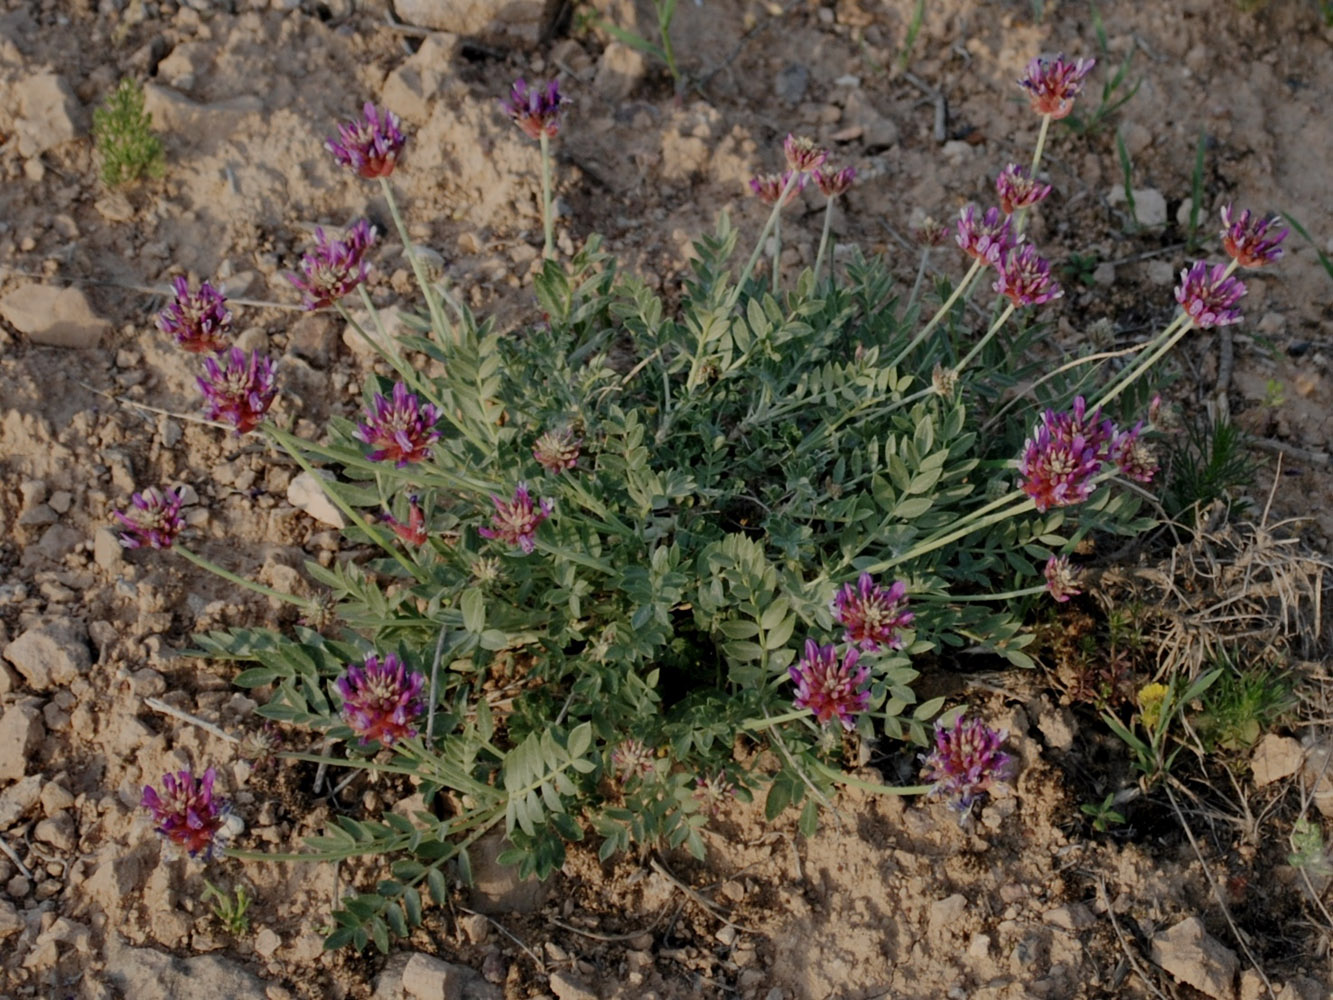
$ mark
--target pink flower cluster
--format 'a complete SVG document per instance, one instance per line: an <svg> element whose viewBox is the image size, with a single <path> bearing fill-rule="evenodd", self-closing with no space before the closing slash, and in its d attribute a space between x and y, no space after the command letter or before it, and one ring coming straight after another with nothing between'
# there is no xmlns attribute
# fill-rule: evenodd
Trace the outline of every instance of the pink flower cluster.
<svg viewBox="0 0 1333 1000"><path fill-rule="evenodd" d="M831 603L834 619L845 627L844 640L848 645L840 658L835 644L821 645L813 640L806 640L803 657L789 669L789 676L795 685L794 708L811 710L822 725L837 717L846 731L854 728L856 717L869 708L869 667L860 661L862 652L902 649L904 642L903 633L915 617L907 608L906 584L898 580L888 587L878 586L870 573L862 573L855 584L847 583L839 589Z"/></svg>
<svg viewBox="0 0 1333 1000"><path fill-rule="evenodd" d="M363 745L375 740L386 746L417 735L412 722L423 712L422 693L425 679L423 674L409 670L395 654L390 653L382 658L372 654L366 658L362 666L350 665L334 685L343 699L343 717Z"/></svg>
<svg viewBox="0 0 1333 1000"><path fill-rule="evenodd" d="M161 792L151 786L143 787L141 806L150 811L159 832L169 843L186 851L190 857L213 858L226 847L225 829L230 807L226 800L213 794L216 772L210 766L199 779L186 769L163 777Z"/></svg>
<svg viewBox="0 0 1333 1000"><path fill-rule="evenodd" d="M1147 444L1140 441L1142 423L1127 431L1118 431L1113 421L1103 417L1100 408L1088 415L1084 398L1077 397L1070 411L1058 413L1048 408L1025 445L1018 467L1021 478L1020 487L1033 501L1038 511L1081 503L1090 496L1096 480L1106 463L1116 464L1125 475L1143 483L1150 483L1157 471L1157 464Z"/></svg>
<svg viewBox="0 0 1333 1000"><path fill-rule="evenodd" d="M396 382L389 398L376 392L373 402L355 433L356 437L373 449L368 456L373 461L393 461L399 469L409 464L429 460L432 454L431 445L441 437L435 427L440 417L435 407L428 403L424 404L401 382Z"/></svg>
<svg viewBox="0 0 1333 1000"><path fill-rule="evenodd" d="M538 526L549 517L553 509L553 500L541 499L535 506L525 483L520 481L517 485L512 501L506 501L492 494L492 501L497 511L492 517L493 528L483 527L477 530L484 537L500 541L519 548L527 555L535 550L535 537Z"/></svg>

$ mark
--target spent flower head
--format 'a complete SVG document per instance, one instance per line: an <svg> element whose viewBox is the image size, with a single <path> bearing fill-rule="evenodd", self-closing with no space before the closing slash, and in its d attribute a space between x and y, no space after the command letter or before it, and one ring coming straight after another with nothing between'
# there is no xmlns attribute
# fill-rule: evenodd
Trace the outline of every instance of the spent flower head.
<svg viewBox="0 0 1333 1000"><path fill-rule="evenodd" d="M821 166L813 172L815 182L821 192L827 198L832 199L845 193L851 187L856 175L855 167L848 166L836 171L831 168Z"/></svg>
<svg viewBox="0 0 1333 1000"><path fill-rule="evenodd" d="M1086 500L1091 493L1094 480L1111 454L1117 433L1111 420L1102 418L1100 408L1089 415L1082 396L1076 398L1071 411L1060 413L1046 409L1032 436L1026 441L1018 467L1022 480L1019 487L1033 500L1037 510L1043 512L1051 508L1076 504Z"/></svg>
<svg viewBox="0 0 1333 1000"><path fill-rule="evenodd" d="M803 657L789 669L789 675L797 687L793 702L795 708L811 710L822 725L837 716L846 731L855 728L855 717L868 709L870 696L868 688L869 668L865 665L858 665L859 655L857 649L849 647L840 661L834 645L820 645L813 640L807 640Z"/></svg>
<svg viewBox="0 0 1333 1000"><path fill-rule="evenodd" d="M846 583L839 589L831 603L833 618L845 627L845 641L863 650L890 649L901 649L903 645L902 633L916 616L907 609L906 583L898 580L886 588L876 584L870 573L863 572L856 583Z"/></svg>
<svg viewBox="0 0 1333 1000"><path fill-rule="evenodd" d="M727 777L725 771L720 770L712 774L695 778L694 797L699 804L700 810L710 816L714 816L728 799L734 798L736 794L736 787Z"/></svg>
<svg viewBox="0 0 1333 1000"><path fill-rule="evenodd" d="M922 248L931 248L941 246L947 242L949 227L932 216L921 213L918 209L913 215L909 230L912 237Z"/></svg>
<svg viewBox="0 0 1333 1000"><path fill-rule="evenodd" d="M776 204L786 190L786 196L782 203L784 207L793 201L806 184L807 178L805 174L789 170L780 174L772 173L754 176L748 183L752 191L763 203L770 205Z"/></svg>
<svg viewBox="0 0 1333 1000"><path fill-rule="evenodd" d="M170 548L186 524L179 514L183 501L182 491L169 488L164 492L153 487L140 492L134 493L131 498L131 509L124 512L114 510L113 515L124 529L120 535L120 544L127 549L149 547L160 550Z"/></svg>
<svg viewBox="0 0 1333 1000"><path fill-rule="evenodd" d="M429 460L432 454L430 445L439 439L440 435L435 426L440 416L433 404L423 403L401 382L396 382L389 398L376 392L372 405L367 409L364 422L358 424L355 436L373 449L368 456L373 461L393 461L399 469L411 463Z"/></svg>
<svg viewBox="0 0 1333 1000"><path fill-rule="evenodd" d="M952 399L959 380L959 371L955 368L946 368L941 364L937 362L932 371L932 391L938 396L945 399Z"/></svg>
<svg viewBox="0 0 1333 1000"><path fill-rule="evenodd" d="M979 719L959 717L951 727L936 723L934 748L927 754L922 755L924 779L932 785L930 794L948 798L950 806L965 814L969 812L974 803L989 792L998 783L1006 781L1011 757L1000 749L1007 736L1007 731L991 729Z"/></svg>
<svg viewBox="0 0 1333 1000"><path fill-rule="evenodd" d="M1280 245L1289 232L1288 228L1277 229L1278 220L1276 216L1253 217L1248 209L1233 218L1232 207L1229 203L1221 208L1221 215L1224 226L1221 236L1224 248L1240 267L1255 268L1274 262L1282 256L1283 250Z"/></svg>
<svg viewBox="0 0 1333 1000"><path fill-rule="evenodd" d="M965 253L987 265L997 265L1013 243L1010 226L1010 218L995 207L991 207L982 215L978 215L979 209L969 202L961 211L957 225L956 243Z"/></svg>
<svg viewBox="0 0 1333 1000"><path fill-rule="evenodd" d="M327 307L353 291L367 279L370 265L365 256L376 241L378 231L365 219L361 219L346 230L342 239L331 239L321 227L315 230L316 246L302 257L300 264L301 274L287 273L287 279L302 293L304 309L311 310Z"/></svg>
<svg viewBox="0 0 1333 1000"><path fill-rule="evenodd" d="M551 473L557 473L575 468L579 456L582 440L575 437L572 430L567 427L554 431L546 431L536 439L533 449L534 458L542 468Z"/></svg>
<svg viewBox="0 0 1333 1000"><path fill-rule="evenodd" d="M998 293L1008 298L1015 307L1044 304L1061 297L1064 292L1052 276L1050 263L1039 256L1032 244L1025 244L1008 251L996 264L997 278L992 287Z"/></svg>
<svg viewBox="0 0 1333 1000"><path fill-rule="evenodd" d="M337 162L355 171L363 178L388 177L395 168L399 154L405 144L405 138L399 127L401 123L397 115L387 109L381 113L372 102L366 102L361 117L338 125L339 137L326 139L325 144Z"/></svg>
<svg viewBox="0 0 1333 1000"><path fill-rule="evenodd" d="M276 763L276 755L283 747L283 736L273 720L265 720L262 726L249 731L242 737L238 746L238 752L245 759L251 762L256 769L265 768Z"/></svg>
<svg viewBox="0 0 1333 1000"><path fill-rule="evenodd" d="M204 374L195 379L203 395L208 419L233 424L237 436L250 431L260 423L275 399L277 391L272 360L256 351L248 354L233 346L222 358L222 364L212 357L204 360Z"/></svg>
<svg viewBox="0 0 1333 1000"><path fill-rule="evenodd" d="M178 275L173 281L174 300L158 314L156 324L161 331L170 335L181 348L192 353L220 352L226 348L231 330L232 315L226 306L226 300L221 290L215 288L207 281L202 281L198 290L192 291L186 278Z"/></svg>
<svg viewBox="0 0 1333 1000"><path fill-rule="evenodd" d="M209 767L199 779L186 769L163 777L161 792L151 786L144 786L140 805L151 812L158 831L168 842L184 850L192 857L213 858L226 847L226 831L229 809L227 801L213 793L216 776L215 768Z"/></svg>
<svg viewBox="0 0 1333 1000"><path fill-rule="evenodd" d="M1175 298L1198 329L1206 329L1240 322L1242 315L1236 305L1247 292L1241 280L1227 274L1227 265L1217 264L1210 269L1206 261L1198 260L1188 269L1181 271L1181 283L1175 290Z"/></svg>
<svg viewBox="0 0 1333 1000"><path fill-rule="evenodd" d="M1095 65L1096 59L1080 59L1074 62L1066 62L1062 53L1051 59L1040 57L1031 60L1026 69L1025 76L1017 82L1028 92L1031 108L1039 114L1048 115L1054 120L1062 119L1072 112L1075 100L1081 94L1084 79Z"/></svg>
<svg viewBox="0 0 1333 1000"><path fill-rule="evenodd" d="M1111 445L1110 459L1119 466L1121 473L1131 480L1143 484L1148 484L1152 482L1160 468L1155 452L1150 444L1142 440L1143 423L1139 422L1134 428L1117 436Z"/></svg>
<svg viewBox="0 0 1333 1000"><path fill-rule="evenodd" d="M1038 182L1025 167L1010 162L1001 172L996 179L996 186L1000 201L1000 208L1007 215L1013 214L1017 209L1029 207L1043 200L1051 191L1051 185Z"/></svg>
<svg viewBox="0 0 1333 1000"><path fill-rule="evenodd" d="M367 656L362 666L350 665L334 684L344 700L342 712L345 721L359 737L362 745L376 740L387 746L417 734L412 722L423 712L422 693L425 679L423 674L409 670L395 654L389 653L382 659L375 655Z"/></svg>
<svg viewBox="0 0 1333 1000"><path fill-rule="evenodd" d="M634 778L644 778L650 776L655 770L655 754L640 739L628 738L619 743L611 752L611 763L619 778L621 784L626 784Z"/></svg>
<svg viewBox="0 0 1333 1000"><path fill-rule="evenodd" d="M799 137L789 133L784 142L784 153L789 169L803 173L811 173L823 164L827 157L827 151L817 147L811 138L803 136Z"/></svg>
<svg viewBox="0 0 1333 1000"><path fill-rule="evenodd" d="M561 124L562 108L566 101L560 93L558 79L552 79L544 85L529 87L522 77L513 84L509 99L500 101L502 110L532 139L538 139L542 136L553 137L558 133Z"/></svg>
<svg viewBox="0 0 1333 1000"><path fill-rule="evenodd" d="M1072 565L1066 555L1060 555L1049 558L1044 569L1045 585L1047 592L1058 602L1063 603L1083 592L1076 586L1080 572L1078 567Z"/></svg>
<svg viewBox="0 0 1333 1000"><path fill-rule="evenodd" d="M553 500L543 498L535 506L524 482L518 482L512 501L505 501L493 494L491 499L497 511L492 517L493 528L482 527L478 529L483 537L501 541L511 546L517 546L525 553L531 553L535 547L535 534L540 523L549 517L553 509Z"/></svg>

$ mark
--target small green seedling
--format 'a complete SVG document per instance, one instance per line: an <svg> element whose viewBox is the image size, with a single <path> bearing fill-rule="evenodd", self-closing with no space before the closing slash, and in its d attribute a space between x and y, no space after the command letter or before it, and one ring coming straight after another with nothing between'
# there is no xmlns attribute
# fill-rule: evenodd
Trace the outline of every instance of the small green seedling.
<svg viewBox="0 0 1333 1000"><path fill-rule="evenodd" d="M1101 803L1085 803L1080 806L1080 810L1091 819L1094 830L1103 833L1107 832L1112 825L1120 825L1124 823L1126 818L1123 814L1114 808L1116 801L1116 793L1108 793Z"/></svg>
<svg viewBox="0 0 1333 1000"><path fill-rule="evenodd" d="M1111 712L1103 711L1102 716L1107 725L1130 749L1134 768L1142 774L1142 783L1145 790L1167 777L1181 746L1168 748L1168 739L1174 723L1186 706L1200 698L1222 676L1222 669L1216 668L1202 674L1182 689L1182 678L1172 678L1168 684L1151 683L1138 691L1139 711L1137 715L1138 727L1144 735L1125 725Z"/></svg>
<svg viewBox="0 0 1333 1000"><path fill-rule="evenodd" d="M1292 867L1303 870L1309 874L1319 877L1333 876L1333 865L1330 861L1324 841L1320 822L1301 815L1294 823L1289 839L1292 850L1288 857L1288 862Z"/></svg>
<svg viewBox="0 0 1333 1000"><path fill-rule="evenodd" d="M253 898L241 884L234 887L234 898L206 879L203 899L215 899L211 912L234 938L248 933L250 926L248 910Z"/></svg>
<svg viewBox="0 0 1333 1000"><path fill-rule="evenodd" d="M657 16L660 44L656 44L641 35L613 24L605 18L596 18L594 22L622 43L645 54L656 58L665 64L678 92L681 90L681 74L676 62L674 50L670 38L670 27L674 16L677 0L653 0L654 9Z"/></svg>
<svg viewBox="0 0 1333 1000"><path fill-rule="evenodd" d="M135 81L126 77L102 106L94 111L93 138L101 164L101 178L108 186L115 187L135 181L142 177L160 178L165 171L165 156L162 141L152 130L151 116L145 111L143 88Z"/></svg>
<svg viewBox="0 0 1333 1000"><path fill-rule="evenodd" d="M1131 46L1125 58L1104 85L1099 105L1087 116L1072 114L1063 120L1077 135L1090 136L1100 132L1112 115L1134 97L1142 83L1142 77L1122 92L1133 60L1134 50ZM1109 43L1098 8L1094 5L1090 8L1101 59L1105 60L1110 54Z"/></svg>

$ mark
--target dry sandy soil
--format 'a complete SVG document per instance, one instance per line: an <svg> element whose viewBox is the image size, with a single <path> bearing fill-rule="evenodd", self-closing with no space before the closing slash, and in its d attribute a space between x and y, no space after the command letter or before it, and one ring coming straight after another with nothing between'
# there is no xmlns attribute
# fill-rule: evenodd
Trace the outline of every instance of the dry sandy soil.
<svg viewBox="0 0 1333 1000"><path fill-rule="evenodd" d="M1291 778L1260 786L1242 761L1234 795L1250 812L1194 816L1200 855L1170 817L1145 815L1116 837L1095 834L1077 808L1092 797L1087 767L1106 740L1040 676L955 677L940 682L1008 726L1021 776L966 829L939 806L847 793L814 839L738 805L709 831L707 864L672 855L602 864L583 849L540 890L488 869L391 956L322 953L320 932L336 890L368 872L272 864L202 866L165 857L137 800L167 770L217 763L256 844L289 850L350 800L373 806L394 790L357 783L337 802L313 796L310 769L253 770L225 740L148 704L152 698L242 735L257 722L225 666L176 655L193 632L226 624L281 621L286 614L174 559L119 550L107 521L136 487L179 481L197 492L188 517L198 549L265 582L297 587L305 559L332 560L338 535L288 501L291 465L199 422L192 366L152 325L173 274L222 280L235 301L241 343L281 356L284 409L313 433L328 414L352 409L371 363L333 317L302 314L285 279L317 224L339 226L362 214L389 222L377 189L344 175L321 150L321 140L368 99L389 103L412 128L410 152L394 179L416 229L478 311L513 325L536 317L529 276L540 247L536 150L496 112L510 79L560 74L573 105L558 146L559 244L567 253L597 231L631 268L669 292L691 243L727 207L753 239L761 212L744 194L749 175L777 167L783 134L808 131L861 173L836 226L838 242L886 252L909 283L917 262L906 236L914 210L946 218L987 190L998 168L1030 151L1037 125L1013 83L1034 53L1097 54L1091 6L1050 0L1041 21L1027 2L932 0L904 72L896 66L913 6L905 0L708 0L680 5L674 41L692 83L678 100L665 74L585 24L589 6L624 24L650 22L627 0L596 0L550 39L525 22L478 20L461 34L394 28L383 0L5 0L0 33L0 649L30 633L41 649L0 665L0 991L11 997L498 997L989 998L1330 996L1329 920L1284 857L1300 790ZM1205 226L1224 202L1291 212L1333 252L1333 36L1311 1L1275 0L1252 13L1227 0L1100 4L1110 51L1091 81L1093 96L1130 50L1139 93L1094 136L1055 129L1047 163L1056 191L1032 235L1057 262L1082 253L1100 265L1053 311L1062 348L1087 350L1093 321L1110 318L1120 345L1146 336L1171 309L1197 137L1206 136ZM1286 259L1250 283L1245 322L1226 337L1194 337L1178 351L1176 396L1192 411L1221 406L1266 445L1253 454L1262 486L1278 480L1271 517L1311 517L1293 530L1314 549L1333 532L1330 283L1312 246L1293 236ZM124 74L142 79L168 154L167 177L112 193L96 180L90 113ZM228 935L201 898L204 877L255 893L250 932ZM791 270L812 263L820 218L815 198L785 226ZM1117 126L1131 156L1140 212L1164 211L1162 225L1128 226L1114 141ZM408 274L389 252L373 285L377 300L410 304ZM914 780L906 752L877 761L887 781ZM934 263L956 275L959 261L939 250Z"/></svg>

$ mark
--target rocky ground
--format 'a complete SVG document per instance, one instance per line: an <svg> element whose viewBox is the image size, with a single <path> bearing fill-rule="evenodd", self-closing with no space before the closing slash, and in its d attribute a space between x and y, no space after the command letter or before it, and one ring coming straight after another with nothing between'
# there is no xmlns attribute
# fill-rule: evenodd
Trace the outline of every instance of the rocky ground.
<svg viewBox="0 0 1333 1000"><path fill-rule="evenodd" d="M1332 32L1306 0L1100 4L1108 51L1099 53L1093 8L1083 3L935 0L903 61L913 5L905 0L716 0L680 5L673 38L689 82L678 96L662 69L590 24L590 11L650 34L648 14L628 0L579 4L553 33L537 0L443 4L374 0L8 0L0 17L0 817L0 985L8 997L147 998L438 997L809 998L1329 997L1327 878L1309 881L1284 862L1304 764L1310 788L1324 780L1318 744L1328 725L1325 669L1305 667L1307 713L1237 770L1234 814L1191 817L1205 835L1195 847L1174 822L1101 837L1079 812L1094 737L1042 676L955 677L947 682L1008 727L1021 776L966 829L940 807L848 792L815 839L738 804L708 834L709 860L623 858L605 866L582 850L544 887L519 884L492 863L391 957L321 952L321 930L336 892L363 871L274 864L199 865L167 858L138 804L141 787L169 770L217 762L258 842L285 850L324 825L336 803L313 795L313 768L253 769L229 740L255 728L254 703L231 684L227 666L180 655L192 632L290 615L177 560L121 551L107 522L133 490L154 482L189 484L188 520L201 552L273 586L299 590L305 560L332 561L339 536L288 463L198 422L192 368L152 325L170 277L182 273L226 283L244 345L281 356L284 411L309 430L353 407L373 361L331 315L301 313L285 278L318 226L389 217L377 189L345 176L321 150L322 139L369 98L393 107L412 128L410 154L394 179L414 226L476 310L509 325L535 318L530 280L541 242L536 151L496 110L512 78L560 75L573 106L558 144L559 246L567 254L597 232L628 267L668 293L679 282L689 245L727 208L751 240L761 220L744 182L778 165L783 134L807 131L860 173L834 229L839 243L887 253L909 283L918 257L907 236L914 212L948 218L1033 145L1037 125L1013 83L1034 53L1099 54L1090 101L1127 56L1138 93L1093 135L1055 129L1047 160L1055 193L1030 230L1049 257L1074 263L1054 338L1065 351L1100 346L1110 319L1116 346L1147 336L1171 309L1171 288L1184 265L1196 142L1205 136L1202 215L1210 229L1222 203L1289 211L1314 235L1249 286L1245 325L1183 345L1175 394L1187 410L1225 412L1255 438L1256 497L1296 540L1302 550L1324 551L1333 527L1329 356L1333 287L1316 251L1333 252ZM111 192L97 181L90 114L124 74L140 78L167 149L166 178ZM228 933L204 899L204 878L254 894L249 931ZM792 272L813 262L821 209L813 196L787 229L784 262ZM378 302L411 304L409 272L390 255L372 287ZM1129 154L1137 218L1129 216L1114 136ZM391 802L399 789L363 781L344 796ZM1237 560L1271 542L1271 532L1232 551ZM957 274L959 261L941 249L932 264ZM1313 641L1321 610L1299 625Z"/></svg>

